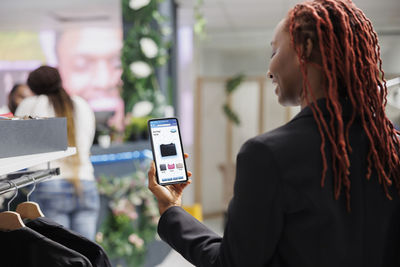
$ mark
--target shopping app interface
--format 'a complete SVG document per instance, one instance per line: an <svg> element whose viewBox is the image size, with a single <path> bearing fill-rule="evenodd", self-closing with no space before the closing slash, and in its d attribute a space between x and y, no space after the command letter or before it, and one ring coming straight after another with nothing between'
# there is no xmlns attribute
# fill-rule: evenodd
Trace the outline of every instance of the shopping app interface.
<svg viewBox="0 0 400 267"><path fill-rule="evenodd" d="M156 166L160 183L165 183L178 182L186 179L186 177L183 159L181 144L179 135L177 121L174 119L165 119L167 120L150 121L150 126L153 142L155 157L157 166Z"/></svg>

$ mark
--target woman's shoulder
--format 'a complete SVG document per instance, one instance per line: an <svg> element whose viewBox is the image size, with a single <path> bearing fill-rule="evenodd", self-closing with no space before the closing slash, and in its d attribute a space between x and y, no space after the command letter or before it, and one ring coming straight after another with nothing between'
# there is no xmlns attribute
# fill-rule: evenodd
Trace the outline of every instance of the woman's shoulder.
<svg viewBox="0 0 400 267"><path fill-rule="evenodd" d="M81 97L74 95L76 96L71 96L71 98L74 104L74 108L79 111L77 112L84 113L93 113L92 109L89 105L87 101Z"/></svg>
<svg viewBox="0 0 400 267"><path fill-rule="evenodd" d="M311 135L318 134L317 126L313 119L303 118L297 120L293 120L279 127L259 135L254 138L258 139L263 142L274 141L284 141L284 142L288 140L308 138Z"/></svg>
<svg viewBox="0 0 400 267"><path fill-rule="evenodd" d="M80 107L90 108L90 107L87 101L82 98L82 97L76 95L72 95L74 96L71 96L71 99L75 106L76 105Z"/></svg>
<svg viewBox="0 0 400 267"><path fill-rule="evenodd" d="M304 120L295 120L297 121L292 121L284 125L272 130L256 136L246 141L246 143L242 147L241 151L254 150L261 150L279 154L290 152L294 153L297 151L303 151L308 147L318 146L320 143L320 136L316 126Z"/></svg>
<svg viewBox="0 0 400 267"><path fill-rule="evenodd" d="M94 113L92 109L87 102L87 101L82 98L78 96L71 96L71 99L74 105L75 115L76 113L76 118L80 120L80 121L84 121L88 122L90 119L90 121L94 121Z"/></svg>
<svg viewBox="0 0 400 267"><path fill-rule="evenodd" d="M286 144L285 140L290 138L287 134L291 135L290 132L286 131L286 125L280 127L275 129L256 136L249 139L243 144L240 150L241 153L253 153L257 151L260 152L265 152L269 151L274 150L275 147L279 146L279 144Z"/></svg>
<svg viewBox="0 0 400 267"><path fill-rule="evenodd" d="M16 116L33 115L39 115L36 113L41 113L41 111L50 109L49 108L49 100L47 96L45 95L34 95L36 96L31 96L26 98L19 104L15 113Z"/></svg>
<svg viewBox="0 0 400 267"><path fill-rule="evenodd" d="M45 102L48 103L49 101L49 99L47 95L33 95L35 96L31 96L24 99L20 104L21 105L35 104L39 102L41 103Z"/></svg>

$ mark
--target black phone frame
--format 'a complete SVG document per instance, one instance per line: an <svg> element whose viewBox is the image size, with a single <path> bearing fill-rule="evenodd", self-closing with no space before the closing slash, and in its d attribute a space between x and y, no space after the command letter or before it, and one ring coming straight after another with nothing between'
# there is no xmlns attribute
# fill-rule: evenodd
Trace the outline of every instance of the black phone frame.
<svg viewBox="0 0 400 267"><path fill-rule="evenodd" d="M156 118L148 120L147 125L148 123L148 130L151 143L153 158L155 165L156 174L157 182L158 184L163 186L176 184L185 183L189 180L188 174L187 173L187 169L186 162L184 154L182 141L179 123L178 119L175 117L167 117L165 118ZM172 119L176 120L177 124L178 134L180 143L184 166L185 176L186 179L184 180L177 181L165 183L161 183L159 179L156 159L153 138L151 130L150 122L153 121L171 120Z"/></svg>

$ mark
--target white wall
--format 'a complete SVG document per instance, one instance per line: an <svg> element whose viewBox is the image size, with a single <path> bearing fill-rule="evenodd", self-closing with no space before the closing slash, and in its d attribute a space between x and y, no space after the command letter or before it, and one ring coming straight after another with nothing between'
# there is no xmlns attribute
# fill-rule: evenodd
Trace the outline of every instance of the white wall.
<svg viewBox="0 0 400 267"><path fill-rule="evenodd" d="M242 72L248 76L264 76L266 81L264 92L264 130L268 131L285 123L290 112L292 117L299 109L287 110L278 104L273 87L266 77L270 55L270 32L262 36L258 34L248 34L240 36L229 35L221 36L209 36L207 40L197 43L196 69L198 77L230 77ZM207 214L223 211L225 207L222 201L224 186L222 174L218 166L226 161L226 125L227 121L222 111L222 106L225 101L224 82L209 82L205 79L202 91L202 100L203 104L202 123L203 129L201 142L203 151L202 162L203 212ZM238 114L242 122L239 127L234 126L233 135L233 161L243 142L258 134L258 119L259 87L257 82L247 80L233 94L233 108Z"/></svg>
<svg viewBox="0 0 400 267"><path fill-rule="evenodd" d="M381 56L383 63L383 69L385 73L390 77L395 77L400 76L400 35L385 35L379 37L379 41L381 49Z"/></svg>
<svg viewBox="0 0 400 267"><path fill-rule="evenodd" d="M251 76L265 76L268 69L271 49L269 44L272 38L272 29L263 32L227 34L209 34L205 40L196 40L193 61L194 80L198 77L229 77L241 73ZM217 164L224 163L226 156L226 144L225 140L226 130L226 119L221 110L222 103L225 101L224 84L212 83L205 83L204 87L202 120L204 127L202 135L203 153L202 159L203 203L203 210L205 214L219 212L224 209L222 198L224 188L222 175ZM234 108L245 122L242 127L235 128L234 135L233 153L236 154L243 142L256 134L257 119L254 114L254 109L247 108L258 103L258 95L250 93L255 85L247 82L234 93ZM298 112L299 108L286 109L280 106L274 93L274 89L266 78L264 102L265 131L273 129L283 124ZM388 77L395 77L400 75L400 36L380 36L380 43L384 70ZM193 202L193 191L185 193L186 203ZM179 74L185 76L185 71ZM191 152L193 147L189 146ZM193 91L195 81L193 81Z"/></svg>

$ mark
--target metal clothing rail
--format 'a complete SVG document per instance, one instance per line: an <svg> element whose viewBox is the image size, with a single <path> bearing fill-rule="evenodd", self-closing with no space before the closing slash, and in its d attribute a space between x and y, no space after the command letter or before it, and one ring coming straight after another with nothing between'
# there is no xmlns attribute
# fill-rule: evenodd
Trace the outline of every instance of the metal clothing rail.
<svg viewBox="0 0 400 267"><path fill-rule="evenodd" d="M17 188L21 188L29 185L35 183L39 183L53 176L59 175L60 173L60 169L58 168L52 168L54 169L49 169L36 171L32 173L25 173L25 174L22 172L20 177L13 179L4 179L0 180L0 195L14 190ZM17 176L17 173L12 174ZM6 182L9 181L13 183Z"/></svg>

